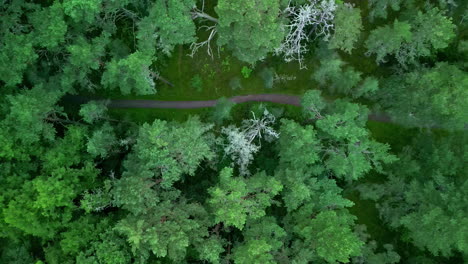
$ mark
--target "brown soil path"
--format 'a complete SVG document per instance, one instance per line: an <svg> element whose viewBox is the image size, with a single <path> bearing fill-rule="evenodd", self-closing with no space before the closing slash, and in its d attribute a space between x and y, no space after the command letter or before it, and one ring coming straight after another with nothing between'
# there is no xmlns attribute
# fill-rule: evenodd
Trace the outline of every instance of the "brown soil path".
<svg viewBox="0 0 468 264"><path fill-rule="evenodd" d="M190 109L196 108L215 107L217 100L187 101L170 101L148 100L124 100L118 99L120 100L111 100L109 107L114 108L155 108ZM296 95L274 94L258 94L254 95L235 96L228 99L236 103L241 103L253 101L256 102L271 102L296 106L300 106L300 96ZM387 115L374 113L369 115L370 120L381 122L391 122L390 118ZM73 96L67 95L65 98L66 101L71 101L77 103L85 103L91 99L79 96Z"/></svg>

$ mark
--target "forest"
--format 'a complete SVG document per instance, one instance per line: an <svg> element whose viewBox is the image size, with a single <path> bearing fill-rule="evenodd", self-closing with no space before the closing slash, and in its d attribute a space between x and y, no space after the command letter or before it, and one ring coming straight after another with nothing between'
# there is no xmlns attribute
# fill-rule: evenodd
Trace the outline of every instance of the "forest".
<svg viewBox="0 0 468 264"><path fill-rule="evenodd" d="M380 264L468 264L468 1L460 0L0 0L0 154L0 264L158 264L209 263L232 264L325 264L329 263Z"/></svg>

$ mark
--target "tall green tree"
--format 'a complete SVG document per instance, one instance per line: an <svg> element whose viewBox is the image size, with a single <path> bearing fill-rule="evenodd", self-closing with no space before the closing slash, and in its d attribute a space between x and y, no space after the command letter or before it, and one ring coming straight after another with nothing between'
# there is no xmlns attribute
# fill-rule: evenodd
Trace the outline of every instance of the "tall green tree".
<svg viewBox="0 0 468 264"><path fill-rule="evenodd" d="M365 184L360 187L362 197L377 201L377 207L383 220L393 228L402 228L406 239L421 249L426 249L436 256L452 256L456 251L467 255L468 241L466 236L467 222L466 194L468 183L465 176L467 169L467 136L461 132L450 136L437 138L433 135L420 135L414 140L413 144L405 149L401 154L401 162L389 174L388 180L383 184Z"/></svg>
<svg viewBox="0 0 468 264"><path fill-rule="evenodd" d="M218 32L218 44L222 46L226 45L239 60L253 64L258 61L264 59L268 53L274 51L280 44L284 35L283 29L279 19L280 9L279 0L264 0L252 1L248 0L234 1L220 0L215 9L219 17L219 22L217 26Z"/></svg>
<svg viewBox="0 0 468 264"><path fill-rule="evenodd" d="M213 209L216 223L221 222L228 226L233 226L242 230L245 224L248 219L256 219L265 216L265 209L273 203L273 197L281 191L282 187L281 183L273 178L267 176L265 172L258 173L248 178L238 177L233 177L233 170L230 168L226 168L221 171L219 184L209 189L208 191L210 195L208 202Z"/></svg>
<svg viewBox="0 0 468 264"><path fill-rule="evenodd" d="M150 69L153 59L153 55L143 52L137 51L129 55L125 58L112 60L106 65L106 69L102 75L101 83L105 88L112 89L119 89L122 94L127 95L133 93L139 95L153 94L156 92L154 79L156 76Z"/></svg>
<svg viewBox="0 0 468 264"><path fill-rule="evenodd" d="M464 71L456 66L448 63L438 63L432 68L424 68L402 75L395 75L385 81L384 86L378 94L381 103L388 111L392 116L394 120L408 126L436 127L440 127L452 129L464 129L468 115L464 110L468 102L468 93L465 87L468 85L468 74Z"/></svg>
<svg viewBox="0 0 468 264"><path fill-rule="evenodd" d="M171 53L175 45L191 43L196 40L195 34L196 30L195 25L191 17L190 11L195 7L195 1L191 0L167 0L157 0L151 7L149 11L149 15L138 22L138 30L137 37L139 42L138 45L140 50L150 50L156 47L160 49L167 54Z"/></svg>
<svg viewBox="0 0 468 264"><path fill-rule="evenodd" d="M330 41L330 47L337 48L349 53L355 48L355 44L358 40L360 34L363 28L361 14L360 9L348 4L342 4L337 8L336 13L334 20L335 31Z"/></svg>
<svg viewBox="0 0 468 264"><path fill-rule="evenodd" d="M450 18L443 15L443 13L436 8L433 8L424 13L420 11L410 20L402 22L395 20L392 27L388 25L372 30L366 42L366 46L368 50L367 54L376 54L376 63L384 62L387 55L393 55L401 66L405 67L409 64L414 63L419 57L430 57L437 51L446 48L451 42L455 36L454 31L456 27L452 22Z"/></svg>
<svg viewBox="0 0 468 264"><path fill-rule="evenodd" d="M309 91L304 96L302 102L304 114L312 120L316 120L314 124L303 127L293 121L283 119L280 131L279 147L280 155L280 162L288 166L296 166L293 168L318 175L328 172L337 177L351 181L362 177L372 169L382 171L382 164L394 162L396 157L388 153L389 146L378 142L370 138L370 133L365 127L369 110L363 106L340 100L336 100L333 104L327 106L317 91Z"/></svg>

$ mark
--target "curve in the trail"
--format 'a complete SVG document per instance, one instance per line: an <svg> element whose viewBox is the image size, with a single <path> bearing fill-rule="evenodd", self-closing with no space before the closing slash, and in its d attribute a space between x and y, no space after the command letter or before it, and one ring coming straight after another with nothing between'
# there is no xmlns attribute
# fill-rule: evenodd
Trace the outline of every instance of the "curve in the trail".
<svg viewBox="0 0 468 264"><path fill-rule="evenodd" d="M217 104L218 100L183 101L171 101L149 100L145 100L133 99L129 100L125 99L110 100L109 108L155 108L178 109L189 109L200 108L213 107ZM300 96L296 95L274 94L257 94L255 95L251 95L235 96L228 99L235 103L256 102L268 102L291 105L296 106L300 106ZM90 100L101 100L103 99L93 98L93 99L80 96L71 96L69 95L65 97L65 101L69 101L82 104ZM374 113L369 115L369 120L381 122L391 122L390 117L384 114L378 114Z"/></svg>

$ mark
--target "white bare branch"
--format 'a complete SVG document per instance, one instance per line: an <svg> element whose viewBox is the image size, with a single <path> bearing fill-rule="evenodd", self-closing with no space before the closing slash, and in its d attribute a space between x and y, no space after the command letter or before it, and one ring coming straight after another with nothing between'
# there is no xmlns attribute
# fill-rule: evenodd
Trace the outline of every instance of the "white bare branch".
<svg viewBox="0 0 468 264"><path fill-rule="evenodd" d="M257 119L254 113L252 111L253 119L243 120L242 124L242 128L249 142L252 142L255 138L262 139L262 132L264 135L266 140L269 142L279 137L279 133L276 132L271 126L275 123L275 118L266 108L261 119Z"/></svg>
<svg viewBox="0 0 468 264"><path fill-rule="evenodd" d="M200 27L200 29L204 28L207 30L205 31L210 31L210 33L207 39L208 40L206 40L202 42L194 42L190 45L191 53L188 55L192 57L193 57L198 50L199 49L204 46L208 47L207 48L207 53L212 59L213 57L213 53L211 45L211 43L215 36L217 32L217 30L216 25L212 26L204 26Z"/></svg>
<svg viewBox="0 0 468 264"><path fill-rule="evenodd" d="M275 54L283 54L285 61L287 62L295 60L298 61L301 69L307 68L303 63L303 55L308 51L307 44L310 40L310 36L313 34L315 39L322 36L324 40L328 40L334 27L333 21L335 14L334 14L337 7L334 0L309 0L309 3L302 6L297 7L289 5L283 12L291 18L291 22L285 26L285 31L288 32L283 42L280 47L276 49Z"/></svg>
<svg viewBox="0 0 468 264"><path fill-rule="evenodd" d="M253 141L257 138L261 139L263 137L269 142L279 137L279 134L271 126L275 121L275 117L265 109L264 113L261 119L257 119L253 112L253 119L245 120L243 121L241 129L231 126L222 128L222 133L227 135L228 143L225 145L224 150L227 155L231 156L232 160L239 166L239 173L242 175L249 175L248 166L254 158L253 154L257 152L260 148L260 145L256 145Z"/></svg>

